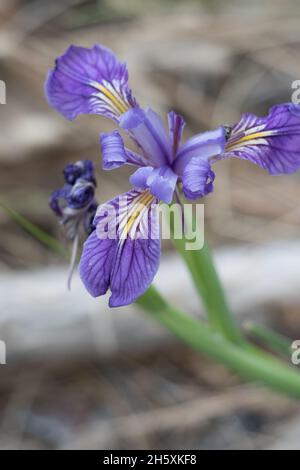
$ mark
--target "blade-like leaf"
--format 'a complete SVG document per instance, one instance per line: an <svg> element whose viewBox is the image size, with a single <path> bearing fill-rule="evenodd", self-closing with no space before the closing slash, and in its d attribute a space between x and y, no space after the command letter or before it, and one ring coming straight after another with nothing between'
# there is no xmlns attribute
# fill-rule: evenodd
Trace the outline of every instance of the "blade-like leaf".
<svg viewBox="0 0 300 470"><path fill-rule="evenodd" d="M26 218L0 201L0 207L19 225L28 233L34 238L44 245L52 251L57 253L62 256L68 258L68 252L61 243L51 236L46 232L34 224Z"/></svg>

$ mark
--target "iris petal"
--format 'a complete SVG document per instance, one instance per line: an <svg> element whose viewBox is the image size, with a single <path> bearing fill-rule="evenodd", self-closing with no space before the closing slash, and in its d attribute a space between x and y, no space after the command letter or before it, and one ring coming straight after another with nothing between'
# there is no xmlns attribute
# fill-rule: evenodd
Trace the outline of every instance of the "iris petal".
<svg viewBox="0 0 300 470"><path fill-rule="evenodd" d="M103 164L103 169L108 170L118 168L125 164L130 164L140 166L145 165L146 163L145 159L141 156L136 153L131 151L124 146L123 140L118 130L113 131L115 132L109 133L102 133L100 136L100 144L102 152Z"/></svg>
<svg viewBox="0 0 300 470"><path fill-rule="evenodd" d="M108 289L110 280L110 275L113 264L114 255L116 248L115 240L108 239L99 239L95 230L94 230L84 244L81 258L79 266L79 272L82 280L86 288L91 295L95 297L105 294Z"/></svg>
<svg viewBox="0 0 300 470"><path fill-rule="evenodd" d="M171 140L167 133L162 121L159 115L149 108L145 111L139 108L131 109L121 116L119 125L124 129L130 132L131 135L142 150L149 163L153 166L161 166L170 162L172 158Z"/></svg>
<svg viewBox="0 0 300 470"><path fill-rule="evenodd" d="M57 190L53 191L49 198L49 205L52 210L55 214L56 216L61 217L63 212L63 207L65 207L61 205L61 202L63 202L65 206L65 200L68 196L71 190L71 185L66 183L63 187Z"/></svg>
<svg viewBox="0 0 300 470"><path fill-rule="evenodd" d="M250 161L260 166L271 174L275 175L295 172L300 167L300 106L289 103L273 106L266 117L258 117L253 114L249 113L242 115L241 119L233 128L224 153L220 158L236 157Z"/></svg>
<svg viewBox="0 0 300 470"><path fill-rule="evenodd" d="M183 118L179 115L173 111L172 111L168 113L168 120L170 137L173 143L172 154L173 152L173 159L176 156L182 136L184 127L185 127L185 122Z"/></svg>
<svg viewBox="0 0 300 470"><path fill-rule="evenodd" d="M95 218L96 230L85 243L79 269L81 277L88 291L94 296L102 295L110 288L111 294L109 302L110 307L124 306L133 302L146 291L157 271L160 257L160 243L157 205L154 197L147 191L140 191L132 190L118 197L99 207ZM115 228L115 237L109 238L103 238L103 228L110 226L108 231L112 237Z"/></svg>
<svg viewBox="0 0 300 470"><path fill-rule="evenodd" d="M191 159L195 157L199 159L206 160L210 158L223 152L225 147L226 141L226 137L225 128L221 126L215 130L205 132L194 136L187 140L180 148L173 166L177 174L182 174L185 167Z"/></svg>
<svg viewBox="0 0 300 470"><path fill-rule="evenodd" d="M182 177L183 189L185 196L189 199L194 200L198 198L206 195L213 191L213 183L215 175L211 168L210 164L208 160L200 159L194 156L185 167Z"/></svg>
<svg viewBox="0 0 300 470"><path fill-rule="evenodd" d="M152 195L168 204L172 203L173 196L177 181L178 177L169 166L164 166L160 168L146 167L140 168L130 177L130 181L133 186L140 189L149 189Z"/></svg>
<svg viewBox="0 0 300 470"><path fill-rule="evenodd" d="M112 119L118 122L120 115L127 111L130 107L137 106L136 102L132 96L131 91L128 85L128 72L125 64L118 61L115 55L108 49L99 45L95 45L91 49L74 46L70 46L64 55L63 55L56 60L55 68L49 74L45 86L45 91L49 104L59 111L67 118L71 120L75 119L79 114L98 114Z"/></svg>

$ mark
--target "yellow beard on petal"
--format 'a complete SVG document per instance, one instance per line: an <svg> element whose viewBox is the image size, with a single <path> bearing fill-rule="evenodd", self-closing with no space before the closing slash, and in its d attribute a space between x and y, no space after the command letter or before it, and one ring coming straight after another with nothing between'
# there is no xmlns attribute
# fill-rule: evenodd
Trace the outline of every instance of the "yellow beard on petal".
<svg viewBox="0 0 300 470"><path fill-rule="evenodd" d="M143 211L148 207L151 202L155 199L153 195L148 192L150 191L145 191L137 200L134 205L134 211L132 215L130 215L123 232L121 238L126 238L126 237L130 231L134 223Z"/></svg>
<svg viewBox="0 0 300 470"><path fill-rule="evenodd" d="M96 83L94 86L102 92L112 103L117 109L121 115L122 114L125 113L129 108L128 104L123 101L123 100L116 96L110 91L107 88L100 84Z"/></svg>
<svg viewBox="0 0 300 470"><path fill-rule="evenodd" d="M263 139L263 138L272 136L274 133L274 131L260 131L262 132L257 132L250 134L242 136L241 138L236 141L232 142L227 145L226 144L225 150L228 151L233 150L247 142L250 143L250 141L253 141L253 144L265 143L265 141L258 142L259 139Z"/></svg>

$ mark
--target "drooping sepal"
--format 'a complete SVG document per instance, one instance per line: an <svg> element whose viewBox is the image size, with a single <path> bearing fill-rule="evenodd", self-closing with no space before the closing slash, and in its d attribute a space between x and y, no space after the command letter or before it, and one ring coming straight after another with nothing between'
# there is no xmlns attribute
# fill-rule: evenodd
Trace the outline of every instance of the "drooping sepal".
<svg viewBox="0 0 300 470"><path fill-rule="evenodd" d="M56 59L55 68L50 71L45 86L45 91L49 104L64 115L68 119L73 120L80 114L96 114L104 116L118 122L121 115L132 107L137 106L128 84L128 72L125 64L118 60L112 51L96 43L91 49L72 45L68 48L65 54Z"/></svg>
<svg viewBox="0 0 300 470"><path fill-rule="evenodd" d="M289 103L273 106L266 117L258 117L254 114L248 113L243 114L239 122L233 126L230 136L226 145L225 151L221 158L235 157L247 160L265 169L272 175L287 174L295 172L300 167L300 106Z"/></svg>
<svg viewBox="0 0 300 470"><path fill-rule="evenodd" d="M95 220L96 229L86 242L84 246L79 268L81 278L88 291L94 296L103 295L109 288L112 293L108 303L112 307L123 306L133 302L148 289L157 271L160 257L160 244L157 200L147 191L140 191L132 190L106 203L98 208Z"/></svg>

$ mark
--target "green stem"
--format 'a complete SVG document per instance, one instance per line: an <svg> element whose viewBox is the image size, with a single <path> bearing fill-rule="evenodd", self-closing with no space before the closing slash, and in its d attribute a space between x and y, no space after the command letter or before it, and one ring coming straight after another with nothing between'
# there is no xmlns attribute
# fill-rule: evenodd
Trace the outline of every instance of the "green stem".
<svg viewBox="0 0 300 470"><path fill-rule="evenodd" d="M186 247L192 241L187 239L185 234L181 235L178 239L174 235L174 221L170 220L171 235L176 248L184 260L188 267L198 293L204 304L210 324L212 328L234 343L243 344L244 339L231 313L226 300L225 295L215 268L210 250L206 244L200 249L196 250L187 250ZM192 228L195 235L195 239L200 239L199 227L195 224L189 211L185 211L185 233L193 233L191 230L186 231L186 227Z"/></svg>
<svg viewBox="0 0 300 470"><path fill-rule="evenodd" d="M291 342L287 338L282 335L275 332L269 329L264 326L256 324L251 321L247 321L244 326L245 331L250 334L253 338L257 339L267 346L275 352L283 354L286 357L290 358L292 353Z"/></svg>
<svg viewBox="0 0 300 470"><path fill-rule="evenodd" d="M291 368L285 365L278 360L260 351L256 355L255 350L243 349L227 340L219 335L213 333L210 327L202 321L197 320L184 314L177 309L169 305L158 293L152 286L137 302L141 306L142 306L151 317L159 322L180 339L193 348L201 352L207 356L227 366L242 376L253 381L259 382L268 386L273 389L291 396L300 398L300 374Z"/></svg>

